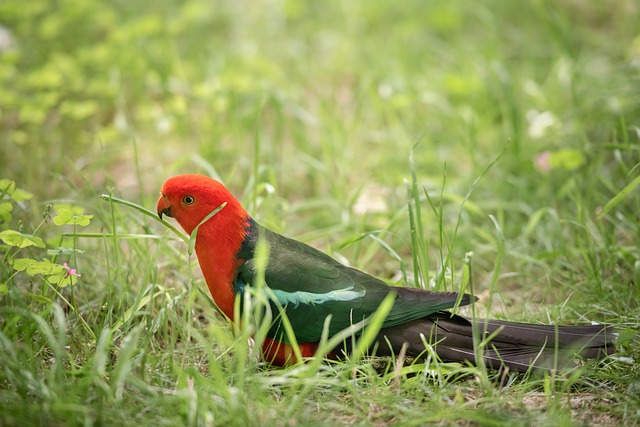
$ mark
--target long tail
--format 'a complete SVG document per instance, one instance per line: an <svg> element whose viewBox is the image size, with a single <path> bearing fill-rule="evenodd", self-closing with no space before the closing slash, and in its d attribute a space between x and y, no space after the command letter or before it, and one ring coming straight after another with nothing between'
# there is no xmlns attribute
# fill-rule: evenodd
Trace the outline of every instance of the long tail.
<svg viewBox="0 0 640 427"><path fill-rule="evenodd" d="M539 325L492 320L486 322L478 320L475 328L478 334L477 342L482 346L485 364L496 369L504 367L520 372L532 370L560 370L574 365L575 356L597 359L607 356L615 351L614 342L617 336L611 327L602 325L584 326L565 326ZM423 338L432 345L439 357L444 361L477 363L473 336L474 324L471 319L446 312L440 312L402 325L381 329L378 338L377 355L397 354L406 343L406 354L413 356L424 354L425 348Z"/></svg>

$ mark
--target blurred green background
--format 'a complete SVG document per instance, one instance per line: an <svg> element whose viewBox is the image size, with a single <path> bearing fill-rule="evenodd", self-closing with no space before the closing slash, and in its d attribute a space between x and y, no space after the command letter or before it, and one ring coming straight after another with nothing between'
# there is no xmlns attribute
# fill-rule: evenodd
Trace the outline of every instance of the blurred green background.
<svg viewBox="0 0 640 427"><path fill-rule="evenodd" d="M637 329L640 286L640 199L637 186L640 166L640 5L634 0L502 1L498 0L408 1L162 0L157 1L3 0L0 4L0 175L35 195L29 203L15 203L12 223L3 218L2 229L37 230L50 247L61 232L48 222L37 227L51 203L70 203L95 216L86 232L162 234L164 229L135 211L113 206L96 196L107 192L153 209L161 183L172 174L202 172L221 179L264 225L318 247L346 262L397 283L402 260L412 272L417 249L411 237L407 205L411 197L422 198L419 241L427 243L422 272L431 280L447 269L450 278L436 286L457 289L464 254L473 250L474 289L488 309L510 318L549 321L610 321L632 336ZM148 281L183 290L187 270L183 247L173 251L155 241L114 242L77 235L74 227L63 236L86 251L66 258L83 274L77 286L60 289L97 334L124 316L125 334L132 318L150 315L137 305ZM48 318L55 294L3 265L0 297L5 308L19 306ZM621 379L612 388L621 392L630 384ZM3 246L5 262L18 253ZM46 256L28 248L33 258ZM489 291L497 283L498 297Z"/></svg>
<svg viewBox="0 0 640 427"><path fill-rule="evenodd" d="M409 179L412 150L418 184L435 197L443 193L445 224L456 222L458 207L473 183L496 158L501 157L475 190L464 213L458 257L486 243L494 245L488 213L496 216L509 239L540 256L568 251L559 235L583 233L591 246L592 233L559 222L588 220L637 175L638 149L640 34L637 29L638 5L635 1L570 2L434 1L383 2L209 1L72 1L2 1L0 16L3 27L0 61L0 114L3 175L39 196L39 200L78 199L97 210L96 194L111 191L152 208L160 184L172 174L197 171L221 178L248 206L250 212L269 226L294 235L324 236L335 244L334 231L353 232L355 221L363 221L362 229L387 228L394 217L398 234L407 229L407 218L392 216L407 204L404 180ZM610 238L635 241L638 225L616 220ZM638 199L636 194L619 207L624 218L637 217ZM400 252L408 241L391 242ZM437 236L438 228L432 223L426 230ZM491 258L480 267L491 268Z"/></svg>
<svg viewBox="0 0 640 427"><path fill-rule="evenodd" d="M636 23L638 5L632 1L579 2L426 1L388 2L203 1L111 2L71 0L63 1L3 2L0 11L4 31L1 61L2 140L6 173L32 187L55 174L72 177L81 173L96 187L135 182L136 169L151 186L170 174L194 167L187 164L197 156L226 176L250 176L255 155L281 187L305 197L317 186L326 193L372 181L396 186L406 175L408 154L416 141L415 166L422 179L440 181L445 160L452 183L461 180L463 189L507 146L493 182L510 175L516 181L496 186L499 197L548 195L549 177L517 180L517 175L533 175L533 158L542 151L574 150L558 158L558 169L577 171L611 145L637 142L639 42ZM255 138L261 138L261 151L255 154ZM617 165L602 164L614 173Z"/></svg>

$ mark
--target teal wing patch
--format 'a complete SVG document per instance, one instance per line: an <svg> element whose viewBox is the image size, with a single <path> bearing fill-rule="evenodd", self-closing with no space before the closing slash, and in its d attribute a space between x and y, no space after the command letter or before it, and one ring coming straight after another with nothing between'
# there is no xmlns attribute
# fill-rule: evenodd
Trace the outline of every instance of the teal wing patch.
<svg viewBox="0 0 640 427"><path fill-rule="evenodd" d="M295 307L301 304L309 306L326 304L327 303L340 301L343 302L354 301L364 297L366 293L364 290L353 290L353 286L343 289L338 289L324 293L317 293L302 291L289 292L272 288L273 293L276 297L279 303L284 306L289 304Z"/></svg>

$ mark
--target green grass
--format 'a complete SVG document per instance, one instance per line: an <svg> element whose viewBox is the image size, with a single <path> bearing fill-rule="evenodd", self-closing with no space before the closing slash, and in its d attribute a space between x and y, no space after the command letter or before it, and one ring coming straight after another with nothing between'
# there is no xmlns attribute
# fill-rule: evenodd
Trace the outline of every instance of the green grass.
<svg viewBox="0 0 640 427"><path fill-rule="evenodd" d="M640 303L640 96L640 11L633 0L609 0L601 2L406 1L246 2L196 0L145 2L64 0L57 2L4 0L0 10L0 119L1 175L34 197L1 183L0 350L0 425L528 425L637 425L640 412ZM475 314L523 321L553 323L608 322L620 331L619 359L584 365L577 373L522 378L454 364L355 359L339 364L319 361L280 370L263 367L246 340L251 331L230 329L212 307L195 261L190 261L187 244L162 225L137 210L97 197L107 193L153 210L161 183L172 174L197 171L222 179L255 218L268 227L311 244L385 280L474 292L480 299ZM82 276L64 280L64 261Z"/></svg>

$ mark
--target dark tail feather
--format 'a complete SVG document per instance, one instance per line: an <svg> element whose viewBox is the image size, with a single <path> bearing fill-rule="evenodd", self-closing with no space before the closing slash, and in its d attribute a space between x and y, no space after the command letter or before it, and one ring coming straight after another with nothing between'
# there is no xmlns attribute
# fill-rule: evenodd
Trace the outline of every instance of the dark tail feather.
<svg viewBox="0 0 640 427"><path fill-rule="evenodd" d="M492 320L485 322L478 319L477 326L479 340L484 347L483 357L486 365L498 369L505 366L514 371L525 372L531 370L559 370L573 366L575 356L597 359L607 356L615 351L614 341L617 336L611 327L602 325L582 326L566 326L538 325ZM381 330L378 337L378 355L388 355L392 352L397 354L406 342L408 355L417 356L424 353L425 348L421 335L431 344L442 361L477 363L473 342L473 324L471 319L444 312L439 312L430 316L401 325Z"/></svg>

